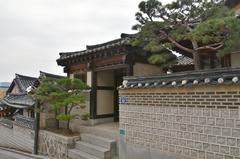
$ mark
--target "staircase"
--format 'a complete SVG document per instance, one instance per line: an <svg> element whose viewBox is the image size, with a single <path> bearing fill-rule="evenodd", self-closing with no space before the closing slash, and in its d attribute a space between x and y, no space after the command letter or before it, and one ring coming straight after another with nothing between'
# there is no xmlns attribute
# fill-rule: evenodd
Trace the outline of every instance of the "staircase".
<svg viewBox="0 0 240 159"><path fill-rule="evenodd" d="M72 159L112 159L116 156L117 148L117 142L114 140L105 138L91 134L83 133L81 135L81 140L76 142L75 148L73 149L68 150L68 157Z"/></svg>

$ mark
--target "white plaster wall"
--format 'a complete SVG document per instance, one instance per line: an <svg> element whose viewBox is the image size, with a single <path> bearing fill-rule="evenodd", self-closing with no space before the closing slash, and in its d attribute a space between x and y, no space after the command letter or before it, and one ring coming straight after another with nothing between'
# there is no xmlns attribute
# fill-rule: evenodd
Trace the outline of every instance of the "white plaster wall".
<svg viewBox="0 0 240 159"><path fill-rule="evenodd" d="M108 70L110 71L105 71L97 72L97 86L114 86L114 74L113 70Z"/></svg>
<svg viewBox="0 0 240 159"><path fill-rule="evenodd" d="M240 67L240 53L234 53L232 54L231 55L231 65L233 68L238 67Z"/></svg>
<svg viewBox="0 0 240 159"><path fill-rule="evenodd" d="M133 67L133 75L136 76L151 75L157 75L163 73L162 69L158 66L148 64L140 63L136 63Z"/></svg>
<svg viewBox="0 0 240 159"><path fill-rule="evenodd" d="M93 72L89 71L87 73L87 84L90 88L92 85L92 73Z"/></svg>
<svg viewBox="0 0 240 159"><path fill-rule="evenodd" d="M98 90L97 93L97 115L109 114L113 114L114 112L114 91L112 90Z"/></svg>

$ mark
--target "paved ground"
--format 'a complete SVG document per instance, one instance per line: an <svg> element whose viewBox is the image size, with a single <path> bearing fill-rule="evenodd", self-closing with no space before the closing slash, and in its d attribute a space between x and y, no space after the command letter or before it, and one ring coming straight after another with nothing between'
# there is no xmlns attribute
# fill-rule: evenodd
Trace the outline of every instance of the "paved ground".
<svg viewBox="0 0 240 159"><path fill-rule="evenodd" d="M32 158L31 158L24 156L18 154L3 150L0 150L0 159L34 159Z"/></svg>

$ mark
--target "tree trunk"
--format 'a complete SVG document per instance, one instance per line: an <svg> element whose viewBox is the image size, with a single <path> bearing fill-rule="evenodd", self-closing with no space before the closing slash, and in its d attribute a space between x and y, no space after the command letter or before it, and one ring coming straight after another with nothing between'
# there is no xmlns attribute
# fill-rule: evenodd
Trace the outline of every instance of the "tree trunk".
<svg viewBox="0 0 240 159"><path fill-rule="evenodd" d="M67 123L67 130L70 131L70 120L68 120Z"/></svg>
<svg viewBox="0 0 240 159"><path fill-rule="evenodd" d="M56 111L55 114L55 125L56 129L59 129L59 121L60 120L56 119L58 113Z"/></svg>
<svg viewBox="0 0 240 159"><path fill-rule="evenodd" d="M195 51L193 54L194 64L195 70L200 70L202 68L201 65L201 59L200 55L198 51Z"/></svg>

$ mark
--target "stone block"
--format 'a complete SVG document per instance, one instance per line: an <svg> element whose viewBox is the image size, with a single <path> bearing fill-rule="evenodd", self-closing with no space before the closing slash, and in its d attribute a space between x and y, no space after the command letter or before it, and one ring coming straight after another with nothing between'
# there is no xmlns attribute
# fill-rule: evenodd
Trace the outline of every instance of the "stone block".
<svg viewBox="0 0 240 159"><path fill-rule="evenodd" d="M240 128L240 120L236 120L236 126L235 124L236 128Z"/></svg>
<svg viewBox="0 0 240 159"><path fill-rule="evenodd" d="M233 129L232 136L234 137L238 137L239 139L240 135L240 129Z"/></svg>
<svg viewBox="0 0 240 159"><path fill-rule="evenodd" d="M206 117L200 117L199 120L199 124L202 125L206 125L207 123Z"/></svg>
<svg viewBox="0 0 240 159"><path fill-rule="evenodd" d="M221 145L226 145L226 138L224 137L218 136L217 139L217 143Z"/></svg>
<svg viewBox="0 0 240 159"><path fill-rule="evenodd" d="M215 156L214 153L210 152L207 152L206 155L206 159L214 159Z"/></svg>
<svg viewBox="0 0 240 159"><path fill-rule="evenodd" d="M221 117L225 118L229 118L230 116L230 114L229 110L225 109L221 109Z"/></svg>
<svg viewBox="0 0 240 159"><path fill-rule="evenodd" d="M198 117L193 117L192 116L191 121L192 124L197 124L195 125L199 124Z"/></svg>
<svg viewBox="0 0 240 159"><path fill-rule="evenodd" d="M195 126L193 125L187 125L187 131L192 132L195 130Z"/></svg>
<svg viewBox="0 0 240 159"><path fill-rule="evenodd" d="M187 140L187 147L192 148L194 146L195 142L191 141L192 140Z"/></svg>
<svg viewBox="0 0 240 159"><path fill-rule="evenodd" d="M224 155L225 159L234 159L234 157L233 156L225 155L225 157Z"/></svg>
<svg viewBox="0 0 240 159"><path fill-rule="evenodd" d="M231 136L231 129L229 128L222 128L222 135L225 136Z"/></svg>
<svg viewBox="0 0 240 159"><path fill-rule="evenodd" d="M180 124L178 123L173 123L173 129L176 130L180 130Z"/></svg>
<svg viewBox="0 0 240 159"><path fill-rule="evenodd" d="M237 142L236 138L227 138L227 145L232 146L236 146Z"/></svg>
<svg viewBox="0 0 240 159"><path fill-rule="evenodd" d="M191 139L192 137L190 132L184 132L184 139Z"/></svg>
<svg viewBox="0 0 240 159"><path fill-rule="evenodd" d="M239 119L239 110L238 112L235 108L234 110L230 110L230 118Z"/></svg>
<svg viewBox="0 0 240 159"><path fill-rule="evenodd" d="M212 117L219 117L220 115L220 110L218 109L212 109Z"/></svg>
<svg viewBox="0 0 240 159"><path fill-rule="evenodd" d="M212 151L215 152L219 152L219 145L212 144L211 147L212 147Z"/></svg>
<svg viewBox="0 0 240 159"><path fill-rule="evenodd" d="M201 159L205 159L205 151L198 151L198 158Z"/></svg>
<svg viewBox="0 0 240 159"><path fill-rule="evenodd" d="M240 139L237 139L237 147L240 147Z"/></svg>
<svg viewBox="0 0 240 159"><path fill-rule="evenodd" d="M186 148L183 148L183 155L188 156L190 156L190 149Z"/></svg>
<svg viewBox="0 0 240 159"><path fill-rule="evenodd" d="M200 141L204 142L208 142L208 136L204 134L200 134Z"/></svg>
<svg viewBox="0 0 240 159"><path fill-rule="evenodd" d="M239 157L239 148L235 147L230 147L230 153L231 155Z"/></svg>
<svg viewBox="0 0 240 159"><path fill-rule="evenodd" d="M215 154L215 159L224 159L224 155L220 154Z"/></svg>
<svg viewBox="0 0 240 159"><path fill-rule="evenodd" d="M198 157L198 151L194 149L191 149L191 157L196 158Z"/></svg>
<svg viewBox="0 0 240 159"><path fill-rule="evenodd" d="M183 131L187 131L187 125L185 124L180 124L180 130Z"/></svg>
<svg viewBox="0 0 240 159"><path fill-rule="evenodd" d="M213 132L213 131L212 127L208 126L205 126L204 129L204 134L212 134Z"/></svg>
<svg viewBox="0 0 240 159"><path fill-rule="evenodd" d="M216 125L215 124L215 118L207 118L207 125L212 126Z"/></svg>
<svg viewBox="0 0 240 159"><path fill-rule="evenodd" d="M207 116L207 117L211 116L211 110L209 108L205 108L204 110L203 108L203 116Z"/></svg>
<svg viewBox="0 0 240 159"><path fill-rule="evenodd" d="M217 118L216 121L216 125L219 126L225 126L225 119L223 118Z"/></svg>
<svg viewBox="0 0 240 159"><path fill-rule="evenodd" d="M219 127L213 127L212 129L213 131L214 136L215 135L219 135L220 137L221 133L221 128Z"/></svg>
<svg viewBox="0 0 240 159"><path fill-rule="evenodd" d="M203 148L203 144L200 142L195 142L195 148L199 150L202 150Z"/></svg>
<svg viewBox="0 0 240 159"><path fill-rule="evenodd" d="M217 136L209 135L208 138L208 142L211 143L216 143L217 138L215 137Z"/></svg>
<svg viewBox="0 0 240 159"><path fill-rule="evenodd" d="M230 150L229 152L229 147L227 146L220 146L220 152L224 154L229 154Z"/></svg>
<svg viewBox="0 0 240 159"><path fill-rule="evenodd" d="M198 141L199 139L199 134L197 133L192 133L192 140Z"/></svg>
<svg viewBox="0 0 240 159"><path fill-rule="evenodd" d="M199 133L204 133L204 127L202 126L197 125L196 127L195 125L195 131Z"/></svg>
<svg viewBox="0 0 240 159"><path fill-rule="evenodd" d="M226 127L232 127L232 129L235 125L234 119L226 119Z"/></svg>

